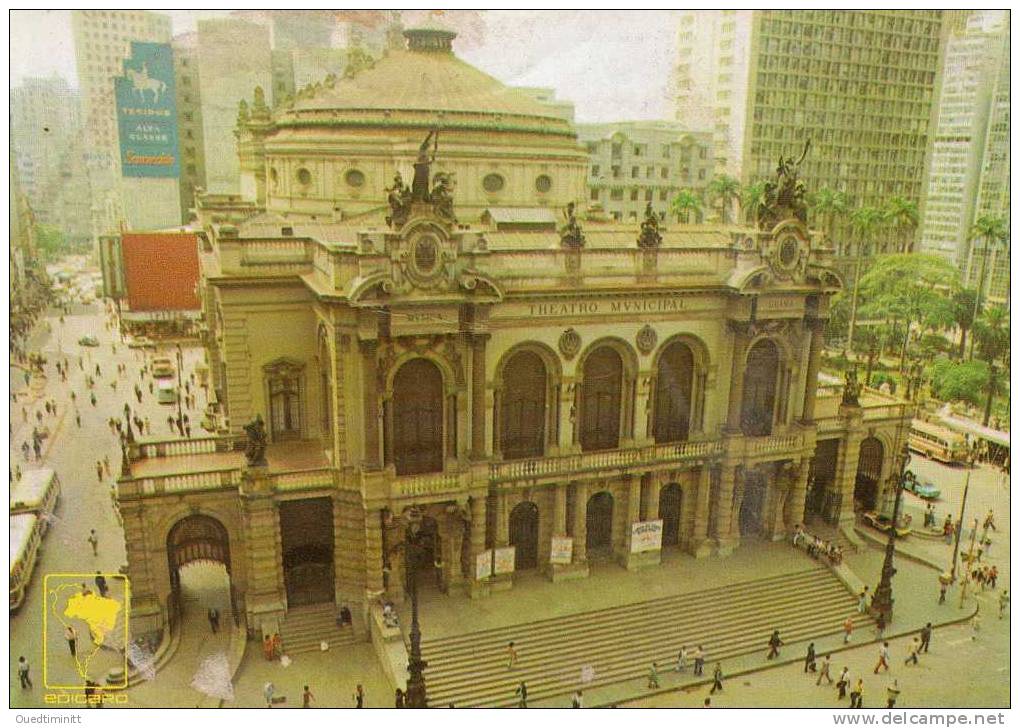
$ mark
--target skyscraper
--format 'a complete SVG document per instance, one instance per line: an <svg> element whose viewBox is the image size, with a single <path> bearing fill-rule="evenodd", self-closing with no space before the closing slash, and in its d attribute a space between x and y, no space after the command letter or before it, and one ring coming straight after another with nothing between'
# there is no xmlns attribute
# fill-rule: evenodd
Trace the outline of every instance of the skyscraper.
<svg viewBox="0 0 1020 728"><path fill-rule="evenodd" d="M961 30L952 34L947 42L927 193L926 210L921 239L921 250L942 255L969 273L972 257L969 233L978 214L1001 215L1008 207L1008 199L1003 200L1003 190L1008 190L1009 141L1008 136L1008 29L1004 11L974 12ZM997 101L1005 104L1005 126L992 132ZM979 190L983 190L983 210L978 212ZM999 78L1004 74L1005 88L997 87Z"/></svg>
<svg viewBox="0 0 1020 728"><path fill-rule="evenodd" d="M692 128L712 128L716 150L716 168L749 183L772 175L780 155L798 155L809 138L813 145L799 170L808 190L827 186L844 191L853 206L881 206L894 194L922 206L927 176L927 155L933 123L943 32L943 15L940 11L766 10L685 11L679 19L676 119Z"/></svg>
<svg viewBox="0 0 1020 728"><path fill-rule="evenodd" d="M202 112L199 69L197 50L197 32L176 35L173 40L173 48L177 106L177 121L181 160L180 181L180 200L183 222L190 220L190 211L194 206L195 188L205 188L205 151L203 138Z"/></svg>

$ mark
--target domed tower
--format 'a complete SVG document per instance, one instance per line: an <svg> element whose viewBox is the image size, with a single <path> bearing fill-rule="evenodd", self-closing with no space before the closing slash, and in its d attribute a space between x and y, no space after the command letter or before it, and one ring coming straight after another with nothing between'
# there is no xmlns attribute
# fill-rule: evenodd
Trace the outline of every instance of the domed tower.
<svg viewBox="0 0 1020 728"><path fill-rule="evenodd" d="M420 142L433 131L437 146L433 172L446 174L453 185L458 218L465 222L475 220L489 207L562 208L570 201L584 203L587 157L570 122L556 115L556 111L458 59L452 50L456 32L435 26L405 30L406 48L392 49L380 60L350 68L340 77L332 76L301 91L275 109L270 126L258 129L260 151L264 154L266 188L265 207L272 212L346 219L375 216L386 209L386 189L397 172L410 181Z"/></svg>

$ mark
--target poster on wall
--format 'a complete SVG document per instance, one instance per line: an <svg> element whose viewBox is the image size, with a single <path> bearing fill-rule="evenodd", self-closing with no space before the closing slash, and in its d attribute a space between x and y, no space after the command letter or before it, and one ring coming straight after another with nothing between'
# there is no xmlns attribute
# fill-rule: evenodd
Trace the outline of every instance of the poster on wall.
<svg viewBox="0 0 1020 728"><path fill-rule="evenodd" d="M636 522L631 525L631 553L637 553L649 551L661 550L663 523L661 519L652 521Z"/></svg>
<svg viewBox="0 0 1020 728"><path fill-rule="evenodd" d="M561 536L553 536L551 542L550 559L550 563L555 564L568 564L572 562L573 540L571 537Z"/></svg>
<svg viewBox="0 0 1020 728"><path fill-rule="evenodd" d="M512 546L495 549L495 574L499 574L514 573L515 567L516 547Z"/></svg>
<svg viewBox="0 0 1020 728"><path fill-rule="evenodd" d="M131 42L131 57L123 62L124 76L114 79L121 160L122 177L178 177L180 170L178 146L177 111L172 46L164 43Z"/></svg>
<svg viewBox="0 0 1020 728"><path fill-rule="evenodd" d="M487 550L476 555L475 580L482 580L489 577L492 572L492 559L493 557L492 550Z"/></svg>

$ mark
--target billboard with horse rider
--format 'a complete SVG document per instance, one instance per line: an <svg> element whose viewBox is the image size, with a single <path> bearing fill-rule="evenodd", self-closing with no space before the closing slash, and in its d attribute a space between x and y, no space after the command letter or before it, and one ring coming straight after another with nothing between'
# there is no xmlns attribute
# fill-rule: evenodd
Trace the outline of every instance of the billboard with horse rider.
<svg viewBox="0 0 1020 728"><path fill-rule="evenodd" d="M180 170L173 58L171 45L159 43L131 42L131 57L123 61L124 75L115 79L115 85L122 177L179 177Z"/></svg>

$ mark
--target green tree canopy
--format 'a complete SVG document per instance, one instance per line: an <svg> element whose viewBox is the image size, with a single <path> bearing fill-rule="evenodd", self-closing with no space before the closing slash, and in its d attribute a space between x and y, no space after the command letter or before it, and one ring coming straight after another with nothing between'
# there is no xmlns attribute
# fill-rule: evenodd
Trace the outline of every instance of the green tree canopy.
<svg viewBox="0 0 1020 728"><path fill-rule="evenodd" d="M745 222L750 223L756 222L758 211L764 206L766 197L764 181L758 181L742 188L741 193L741 208L745 216Z"/></svg>
<svg viewBox="0 0 1020 728"><path fill-rule="evenodd" d="M900 196L894 196L888 200L882 212L884 219L894 230L899 243L899 253L905 253L911 252L913 248L913 235L919 223L919 214L917 204Z"/></svg>
<svg viewBox="0 0 1020 728"><path fill-rule="evenodd" d="M670 203L670 211L681 221L685 224L689 224L692 213L696 221L700 219L703 209L702 201L700 197L697 193L690 189L685 188L680 190Z"/></svg>
<svg viewBox="0 0 1020 728"><path fill-rule="evenodd" d="M48 225L36 225L36 246L41 256L45 259L51 260L56 259L70 252L65 233L60 229L56 227Z"/></svg>
<svg viewBox="0 0 1020 728"><path fill-rule="evenodd" d="M707 190L709 199L719 206L723 223L731 223L731 211L733 203L740 200L741 188L739 181L734 177L725 174L714 176L708 186Z"/></svg>
<svg viewBox="0 0 1020 728"><path fill-rule="evenodd" d="M875 207L862 207L853 211L850 216L851 227L855 234L862 249L875 242L875 237L885 220L885 215L881 210Z"/></svg>
<svg viewBox="0 0 1020 728"><path fill-rule="evenodd" d="M977 294L975 289L967 288L960 288L953 293L952 300L952 309L955 326L961 331L958 354L960 360L964 357L967 335L973 326Z"/></svg>
<svg viewBox="0 0 1020 728"><path fill-rule="evenodd" d="M834 225L837 218L845 217L849 210L848 200L844 192L823 186L812 194L809 199L809 207L812 216L819 218L827 235L831 238L833 234Z"/></svg>
<svg viewBox="0 0 1020 728"><path fill-rule="evenodd" d="M982 361L954 362L944 357L936 359L932 368L932 392L939 400L964 402L978 407L982 402L984 392L988 379L988 365Z"/></svg>

